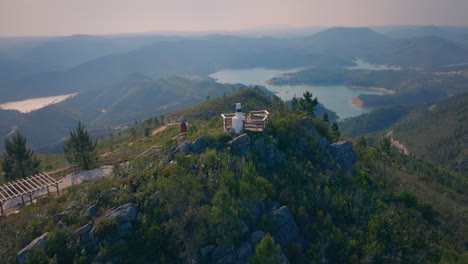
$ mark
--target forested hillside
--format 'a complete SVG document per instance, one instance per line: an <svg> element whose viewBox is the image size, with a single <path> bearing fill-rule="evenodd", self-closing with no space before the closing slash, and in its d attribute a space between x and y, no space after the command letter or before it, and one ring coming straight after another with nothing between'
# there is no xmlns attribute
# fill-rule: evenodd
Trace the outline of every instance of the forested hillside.
<svg viewBox="0 0 468 264"><path fill-rule="evenodd" d="M196 76L174 76L166 79L154 80L140 74L132 74L125 79L99 89L84 92L66 101L31 112L22 114L15 111L0 111L2 121L0 127L1 136L5 137L13 131L19 131L27 136L32 147L37 148L43 147L60 141L68 135L68 131L75 126L80 119L90 126L90 130L95 134L107 133L110 127L121 127L156 114L167 114L205 100L209 98L219 97L243 86L225 85L216 83L211 78ZM3 149L3 140L0 144L0 148ZM50 149L56 153L58 149Z"/></svg>
<svg viewBox="0 0 468 264"><path fill-rule="evenodd" d="M437 165L455 170L463 173L467 173L468 148L467 141L468 130L467 126L468 106L468 92L463 94L450 97L434 104L428 104L401 106L397 106L379 109L370 113L343 122L341 126L344 133L356 137L366 135L373 135L373 137L392 131L393 138L397 140L407 147L411 154Z"/></svg>
<svg viewBox="0 0 468 264"><path fill-rule="evenodd" d="M0 253L6 263L14 263L18 251L46 231L45 248L29 250L21 256L34 261L66 263L112 262L117 263L214 263L253 262L263 254L288 263L464 263L467 257L466 240L466 182L463 175L436 168L426 163L398 153L383 140L377 147L369 147L364 139L354 142L336 142L342 139L336 130L329 128L330 124L302 113L300 109L290 110L279 100L264 95L257 90L243 90L176 113L172 117L187 116L189 134L180 138L178 127L170 127L154 135L141 133L147 128L157 128L161 123L153 118L117 136L100 143L100 153L113 149L105 158L116 160L125 153L158 145L161 152L131 160L124 164L115 164L113 175L98 181L74 186L59 197L39 199L35 205L22 208L20 213L0 218ZM219 114L241 97L246 108L271 110L271 120L265 133L249 132L239 137L223 132ZM56 224L51 216L61 214L60 223Z"/></svg>

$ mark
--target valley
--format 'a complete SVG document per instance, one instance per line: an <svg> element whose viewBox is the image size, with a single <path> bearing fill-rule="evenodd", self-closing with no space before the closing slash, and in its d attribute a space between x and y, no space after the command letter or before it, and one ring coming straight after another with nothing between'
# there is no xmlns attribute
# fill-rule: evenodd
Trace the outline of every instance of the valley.
<svg viewBox="0 0 468 264"><path fill-rule="evenodd" d="M432 26L377 26L261 29L199 32L155 32L108 35L82 35L0 39L0 184L8 184L8 191L0 190L1 203L16 213L0 216L0 263L154 263L167 264L288 263L297 264L332 263L404 263L465 264L467 259L468 187L468 27ZM16 201L3 198L15 194L13 187L27 183L16 177L31 165L35 170L49 172L62 180L60 194L47 194L45 187L35 193L17 194ZM222 113L233 113L237 103L241 103L238 122L246 129L239 134L223 129ZM262 131L250 131L241 120L242 114L250 121L249 111L268 110L268 120L262 123ZM32 205L21 201L26 195L37 200ZM73 132L78 123L84 130Z"/></svg>

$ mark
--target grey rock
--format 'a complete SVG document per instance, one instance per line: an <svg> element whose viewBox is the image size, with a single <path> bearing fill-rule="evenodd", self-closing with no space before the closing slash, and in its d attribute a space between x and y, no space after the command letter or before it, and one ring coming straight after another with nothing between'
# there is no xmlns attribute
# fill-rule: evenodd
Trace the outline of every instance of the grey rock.
<svg viewBox="0 0 468 264"><path fill-rule="evenodd" d="M236 256L234 252L231 252L231 253L227 255L215 262L217 264L230 264L234 262L236 258Z"/></svg>
<svg viewBox="0 0 468 264"><path fill-rule="evenodd" d="M77 229L75 232L76 235L82 237L84 236L92 230L94 226L93 225L90 221L89 223Z"/></svg>
<svg viewBox="0 0 468 264"><path fill-rule="evenodd" d="M105 217L108 219L113 220L119 223L120 224L127 222L132 222L136 220L138 212L138 210L137 206L133 203L130 203L123 205L110 210L106 215Z"/></svg>
<svg viewBox="0 0 468 264"><path fill-rule="evenodd" d="M96 252L98 249L97 242L94 235L94 227L93 225L90 221L89 223L80 228L75 231L75 235L79 236L80 240L80 242L87 251L92 252Z"/></svg>
<svg viewBox="0 0 468 264"><path fill-rule="evenodd" d="M217 263L221 264L222 263L226 263L225 261L232 258L232 259L233 260L235 252L235 249L233 245L227 245L223 246L219 246L214 249L211 253L212 263ZM233 261L231 261L231 262L232 263Z"/></svg>
<svg viewBox="0 0 468 264"><path fill-rule="evenodd" d="M330 142L326 139L322 137L320 137L316 144L316 145L325 149L329 146L330 146Z"/></svg>
<svg viewBox="0 0 468 264"><path fill-rule="evenodd" d="M72 201L67 207L64 211L64 214L67 214L72 212L77 208L78 204L78 202L76 201Z"/></svg>
<svg viewBox="0 0 468 264"><path fill-rule="evenodd" d="M101 194L100 199L104 201L106 201L110 199L117 194L118 190L117 188L113 187L109 189Z"/></svg>
<svg viewBox="0 0 468 264"><path fill-rule="evenodd" d="M248 233L249 231L249 226L245 223L247 222L242 221L240 222L241 228L241 234L244 235Z"/></svg>
<svg viewBox="0 0 468 264"><path fill-rule="evenodd" d="M250 151L250 138L247 134L243 134L235 138L228 142L228 143L230 146L232 151L237 154L242 156L247 155Z"/></svg>
<svg viewBox="0 0 468 264"><path fill-rule="evenodd" d="M286 264L290 264L290 261L289 260L286 256L282 250L280 253L280 256L282 263Z"/></svg>
<svg viewBox="0 0 468 264"><path fill-rule="evenodd" d="M254 248L255 248L257 244L258 244L263 237L265 235L263 231L257 231L252 233L249 239L249 242L253 249Z"/></svg>
<svg viewBox="0 0 468 264"><path fill-rule="evenodd" d="M300 125L305 128L307 133L312 136L318 138L316 145L323 148L327 148L330 144L327 140L318 133L315 127L309 118L305 117L300 121Z"/></svg>
<svg viewBox="0 0 468 264"><path fill-rule="evenodd" d="M278 166L281 161L285 160L286 155L277 148L276 144L272 143L270 143L266 144L264 139L263 137L258 139L254 142L254 147L259 153L267 162L268 167L272 170L277 170Z"/></svg>
<svg viewBox="0 0 468 264"><path fill-rule="evenodd" d="M307 138L302 137L298 139L296 143L296 149L297 149L302 153L306 152L308 147L308 143L306 139Z"/></svg>
<svg viewBox="0 0 468 264"><path fill-rule="evenodd" d="M271 144L267 144L266 149L265 156L266 154L267 163L268 167L272 170L274 170L278 169L280 163L284 161L285 161L286 157L285 153L281 152L274 144L270 143Z"/></svg>
<svg viewBox="0 0 468 264"><path fill-rule="evenodd" d="M254 252L253 248L249 242L244 242L236 249L237 257L240 259L246 259L251 256L253 256Z"/></svg>
<svg viewBox="0 0 468 264"><path fill-rule="evenodd" d="M290 242L294 241L299 239L299 229L290 211L285 205L279 208L272 211L271 215L275 220L277 224L277 229L273 233L275 240L279 243L282 248L287 248Z"/></svg>
<svg viewBox="0 0 468 264"><path fill-rule="evenodd" d="M281 204L277 201L272 201L270 202L266 205L270 208L271 208L272 211L277 209L280 208Z"/></svg>
<svg viewBox="0 0 468 264"><path fill-rule="evenodd" d="M190 141L186 141L182 143L177 147L175 153L177 153L181 152L187 155L190 154L190 153L192 149L192 143Z"/></svg>
<svg viewBox="0 0 468 264"><path fill-rule="evenodd" d="M125 222L117 228L117 235L121 238L127 238L129 237L131 232L132 232L133 228L132 224L129 222Z"/></svg>
<svg viewBox="0 0 468 264"><path fill-rule="evenodd" d="M31 242L17 254L17 261L21 264L22 264L26 261L27 257L27 253L30 252L28 251L34 248L44 249L46 247L46 243L45 242L49 233L50 232L47 232L42 235L38 237Z"/></svg>
<svg viewBox="0 0 468 264"><path fill-rule="evenodd" d="M358 157L354 151L352 143L349 141L341 141L330 145L329 149L334 158L338 163L342 169L346 171L352 168L353 165L358 161Z"/></svg>
<svg viewBox="0 0 468 264"><path fill-rule="evenodd" d="M188 262L190 263L188 264L199 264L203 263L203 262L200 252L195 252L191 253L190 257Z"/></svg>
<svg viewBox="0 0 468 264"><path fill-rule="evenodd" d="M205 247L200 250L202 260L203 259L204 259L217 247L214 245L210 245Z"/></svg>
<svg viewBox="0 0 468 264"><path fill-rule="evenodd" d="M205 151L207 146L207 140L205 136L203 135L196 139L195 139L191 145L192 151L195 153L201 153Z"/></svg>
<svg viewBox="0 0 468 264"><path fill-rule="evenodd" d="M316 137L321 137L308 117L304 117L300 122L300 125L304 127L309 135Z"/></svg>
<svg viewBox="0 0 468 264"><path fill-rule="evenodd" d="M61 214L57 214L53 216L53 221L56 223L60 222L62 220L66 217L67 214L63 213L59 213Z"/></svg>
<svg viewBox="0 0 468 264"><path fill-rule="evenodd" d="M87 211L86 218L89 220L95 216L99 209L99 206L96 204L94 204L89 207Z"/></svg>
<svg viewBox="0 0 468 264"><path fill-rule="evenodd" d="M61 228L65 228L68 226L66 224L61 221L59 221L56 225L57 227Z"/></svg>
<svg viewBox="0 0 468 264"><path fill-rule="evenodd" d="M264 138L263 137L258 139L254 142L254 148L260 152L260 153L265 151L266 146Z"/></svg>

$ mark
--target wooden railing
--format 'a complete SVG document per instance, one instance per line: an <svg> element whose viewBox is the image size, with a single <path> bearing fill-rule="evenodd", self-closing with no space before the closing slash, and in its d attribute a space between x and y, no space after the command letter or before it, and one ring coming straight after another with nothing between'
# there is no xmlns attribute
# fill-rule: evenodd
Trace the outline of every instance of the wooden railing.
<svg viewBox="0 0 468 264"><path fill-rule="evenodd" d="M252 111L247 114L247 116L243 115L245 117L244 124L244 129L246 130L257 131L264 131L264 130L268 124L269 120L269 112L266 110L262 110L258 111ZM235 115L235 113L229 113L227 114L221 114L221 115L223 119L223 127L225 131L229 130L232 126L232 119Z"/></svg>

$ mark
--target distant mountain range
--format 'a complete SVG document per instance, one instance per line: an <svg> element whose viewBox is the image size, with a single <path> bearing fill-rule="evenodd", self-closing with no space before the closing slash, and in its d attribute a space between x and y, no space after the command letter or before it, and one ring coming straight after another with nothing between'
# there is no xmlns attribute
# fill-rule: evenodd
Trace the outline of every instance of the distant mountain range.
<svg viewBox="0 0 468 264"><path fill-rule="evenodd" d="M147 117L159 113L167 113L184 105L202 101L206 96L217 97L230 90L232 86L226 87L203 78L189 81L177 75L197 75L204 76L228 68L234 69L260 67L274 68L313 67L332 67L338 68L352 65L356 56L375 63L434 69L447 65L468 63L468 48L461 38L443 39L441 32L455 32L455 30L432 28L406 30L411 38L399 39L385 30L378 32L368 28L329 28L309 36L285 38L263 37L242 37L222 35L194 36L167 36L148 34L105 36L90 36L82 35L53 38L28 38L0 39L0 98L0 103L42 97L76 93L80 95L61 103L25 115L10 111L1 111L0 133L3 139L14 127L31 135L38 135L39 140L30 139L33 146L37 147L59 140L80 118L97 129L104 129L109 126ZM43 128L35 128L42 123L46 123L48 128L58 126L56 133L47 134ZM436 37L413 32L438 33ZM463 30L459 29L456 34L463 36ZM430 98L443 98L444 93Z"/></svg>
<svg viewBox="0 0 468 264"><path fill-rule="evenodd" d="M75 36L52 39L35 46L18 58L10 58L5 62L0 61L0 65L9 64L14 65L0 77L2 97L0 102L84 91L112 83L131 73L141 73L153 78L165 77L179 73L206 75L225 68L238 68L261 67L279 68L313 66L339 66L352 65L353 58L360 57L375 63L400 65L405 67L434 68L453 64L468 63L468 47L463 43L458 43L434 36L396 40L367 28L330 28L308 37L285 39L268 37L254 38L214 35L199 37L182 37L144 36L116 37ZM21 59L21 63L14 61Z"/></svg>

